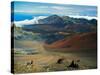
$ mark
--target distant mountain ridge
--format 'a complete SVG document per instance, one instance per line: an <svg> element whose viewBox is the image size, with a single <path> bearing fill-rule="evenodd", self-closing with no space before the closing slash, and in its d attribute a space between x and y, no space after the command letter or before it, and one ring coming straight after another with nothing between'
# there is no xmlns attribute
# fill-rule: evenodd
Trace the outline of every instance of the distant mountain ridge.
<svg viewBox="0 0 100 75"><path fill-rule="evenodd" d="M66 16L62 16L62 17L57 15L54 15L50 16L46 18L40 19L38 20L38 24L24 25L21 27L25 30L33 31L40 32L51 32L60 31L64 31L79 32L89 32L97 30L96 29L97 24L97 20L95 19L89 20L81 18L74 18Z"/></svg>

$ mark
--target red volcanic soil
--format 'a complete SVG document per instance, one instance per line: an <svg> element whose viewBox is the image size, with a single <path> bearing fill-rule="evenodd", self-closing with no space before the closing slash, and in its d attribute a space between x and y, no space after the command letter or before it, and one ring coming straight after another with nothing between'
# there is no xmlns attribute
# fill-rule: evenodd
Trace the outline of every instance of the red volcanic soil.
<svg viewBox="0 0 100 75"><path fill-rule="evenodd" d="M56 49L57 47L57 49L62 48L72 49L70 50L75 49L73 50L78 49L96 49L97 45L97 36L96 32L90 32L88 33L78 34L73 36L70 38L65 39L57 41L49 45L46 45L47 49L48 48Z"/></svg>

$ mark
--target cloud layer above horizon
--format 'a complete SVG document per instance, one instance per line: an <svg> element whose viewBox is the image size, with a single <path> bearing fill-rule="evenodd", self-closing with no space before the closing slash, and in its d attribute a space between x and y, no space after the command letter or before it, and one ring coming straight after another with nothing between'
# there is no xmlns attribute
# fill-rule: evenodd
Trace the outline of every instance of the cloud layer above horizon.
<svg viewBox="0 0 100 75"><path fill-rule="evenodd" d="M71 5L57 4L42 3L27 2L16 2L15 0L14 5L12 5L12 12L17 13L15 12L24 13L41 14L46 14L44 13L48 14L52 14L65 15L80 15L80 13L83 13L82 17L83 16L97 16L97 7L95 6L76 6L78 5L74 6L76 5ZM88 12L93 12L93 14L87 15L87 13L90 13Z"/></svg>

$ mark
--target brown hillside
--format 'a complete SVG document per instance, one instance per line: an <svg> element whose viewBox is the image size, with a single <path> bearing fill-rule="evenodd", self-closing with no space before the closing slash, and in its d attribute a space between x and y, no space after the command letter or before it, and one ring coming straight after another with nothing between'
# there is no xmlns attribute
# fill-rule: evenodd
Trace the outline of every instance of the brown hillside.
<svg viewBox="0 0 100 75"><path fill-rule="evenodd" d="M65 39L57 41L49 45L46 45L47 48L51 48L55 49L58 48L56 49L61 48L74 49L74 50L79 49L96 49L97 41L97 36L96 32L89 32L91 33L87 33L79 34L75 35L68 39Z"/></svg>

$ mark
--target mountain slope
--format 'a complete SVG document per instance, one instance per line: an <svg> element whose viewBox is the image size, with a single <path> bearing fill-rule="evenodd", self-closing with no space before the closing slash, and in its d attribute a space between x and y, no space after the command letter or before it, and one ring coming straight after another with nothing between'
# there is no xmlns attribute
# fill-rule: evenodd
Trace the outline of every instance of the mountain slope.
<svg viewBox="0 0 100 75"><path fill-rule="evenodd" d="M56 27L64 27L65 26L64 23L63 19L60 17L56 15L51 15L53 16L50 16L46 18L38 20L38 23L41 24L48 24L46 25L50 24L48 25L54 25Z"/></svg>
<svg viewBox="0 0 100 75"><path fill-rule="evenodd" d="M97 36L95 35L98 35L94 32L89 32L91 33L84 33L79 35L75 35L70 38L57 41L49 45L46 45L47 48L57 49L62 48L66 48L66 50L73 50L86 49L96 49L96 44L97 46L96 42L97 43L96 39L97 41Z"/></svg>
<svg viewBox="0 0 100 75"><path fill-rule="evenodd" d="M45 18L41 19L39 19L36 21L39 23L34 24L24 25L21 27L25 30L39 32L55 32L59 31L74 32L89 32L96 31L97 24L97 20L95 19L89 20L81 18L74 18L66 16L61 17L61 16L56 15L52 15Z"/></svg>

